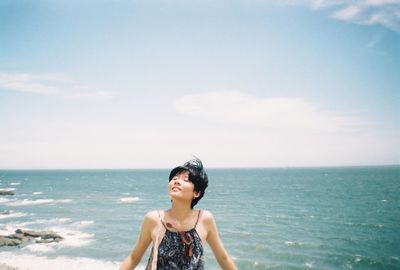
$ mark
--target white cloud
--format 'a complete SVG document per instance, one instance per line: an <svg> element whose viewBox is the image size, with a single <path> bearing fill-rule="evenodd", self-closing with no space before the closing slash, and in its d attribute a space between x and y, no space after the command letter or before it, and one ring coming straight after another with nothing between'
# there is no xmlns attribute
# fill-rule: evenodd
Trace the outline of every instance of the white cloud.
<svg viewBox="0 0 400 270"><path fill-rule="evenodd" d="M332 15L336 18L343 20L351 20L355 18L356 16L360 14L361 10L359 6L355 5L350 5L352 6L348 6L336 12Z"/></svg>
<svg viewBox="0 0 400 270"><path fill-rule="evenodd" d="M400 2L399 0L368 0L364 1L369 5L374 6L379 6L391 4L399 4Z"/></svg>
<svg viewBox="0 0 400 270"><path fill-rule="evenodd" d="M183 96L174 102L174 108L179 112L186 115L216 121L247 125L273 129L278 130L311 130L334 131L349 128L361 127L366 124L362 120L352 116L329 112L324 111L314 104L301 98L285 98L281 97L267 98L262 98L251 95L236 90L234 91L224 91L210 92Z"/></svg>
<svg viewBox="0 0 400 270"><path fill-rule="evenodd" d="M350 1L346 0L312 0L310 1L305 1L308 2L312 6L310 7L317 9L322 8L339 5Z"/></svg>
<svg viewBox="0 0 400 270"><path fill-rule="evenodd" d="M55 78L52 78L50 74L48 74L41 76L21 73L17 74L7 73L0 73L0 88L17 91L48 95L57 93L57 88L49 83L54 82Z"/></svg>
<svg viewBox="0 0 400 270"><path fill-rule="evenodd" d="M277 4L302 5L306 5L316 10L321 9L328 9L332 11L331 15L333 18L349 22L367 25L371 25L378 24L395 31L400 32L400 0L288 0L284 1L272 1Z"/></svg>
<svg viewBox="0 0 400 270"><path fill-rule="evenodd" d="M51 95L66 98L88 100L101 100L110 99L114 97L112 92L102 89L98 89L77 83L71 80L63 73L30 74L24 73L12 73L0 72L0 90L6 90L30 93L44 95Z"/></svg>

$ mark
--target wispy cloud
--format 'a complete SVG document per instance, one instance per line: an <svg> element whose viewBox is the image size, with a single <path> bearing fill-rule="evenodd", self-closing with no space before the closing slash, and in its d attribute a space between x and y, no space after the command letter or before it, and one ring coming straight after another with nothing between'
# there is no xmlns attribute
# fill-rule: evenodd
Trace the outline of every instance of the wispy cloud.
<svg viewBox="0 0 400 270"><path fill-rule="evenodd" d="M352 20L356 18L361 12L362 11L359 5L351 5L349 6L348 6L335 12L333 15L335 18L343 20Z"/></svg>
<svg viewBox="0 0 400 270"><path fill-rule="evenodd" d="M331 10L331 16L336 19L359 24L370 25L380 25L400 33L400 0L287 0L285 1L273 1L279 4L300 5L307 5L316 10L323 9L327 9Z"/></svg>
<svg viewBox="0 0 400 270"><path fill-rule="evenodd" d="M60 80L59 75L51 74L40 75L36 75L21 73L16 74L10 73L0 73L0 88L3 89L39 94L50 95L58 93L58 88L53 85Z"/></svg>
<svg viewBox="0 0 400 270"><path fill-rule="evenodd" d="M67 74L61 73L31 74L25 73L12 73L0 72L0 90L5 90L22 92L42 95L55 96L65 98L87 100L101 100L110 99L114 97L113 93L109 91L95 88L80 84L68 78Z"/></svg>
<svg viewBox="0 0 400 270"><path fill-rule="evenodd" d="M400 1L396 0L364 0L345 5L338 10L334 11L332 16L335 18L346 21L362 24L370 25L379 24L395 31L400 32Z"/></svg>
<svg viewBox="0 0 400 270"><path fill-rule="evenodd" d="M286 98L282 97L266 98L257 97L240 91L235 90L233 91L225 91L209 92L183 96L174 102L174 108L181 113L190 116L198 117L214 121L218 121L248 125L281 130L311 130L334 131L349 128L360 127L365 125L364 121L354 116L324 111L316 105L302 98Z"/></svg>

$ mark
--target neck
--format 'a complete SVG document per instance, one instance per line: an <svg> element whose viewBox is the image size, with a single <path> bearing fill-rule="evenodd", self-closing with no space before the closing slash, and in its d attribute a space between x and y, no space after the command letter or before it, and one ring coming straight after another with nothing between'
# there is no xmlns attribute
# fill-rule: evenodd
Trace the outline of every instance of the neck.
<svg viewBox="0 0 400 270"><path fill-rule="evenodd" d="M172 206L170 210L171 215L176 219L181 220L181 221L185 219L191 213L192 209L190 206L190 204L185 203L181 203L177 201L173 201Z"/></svg>

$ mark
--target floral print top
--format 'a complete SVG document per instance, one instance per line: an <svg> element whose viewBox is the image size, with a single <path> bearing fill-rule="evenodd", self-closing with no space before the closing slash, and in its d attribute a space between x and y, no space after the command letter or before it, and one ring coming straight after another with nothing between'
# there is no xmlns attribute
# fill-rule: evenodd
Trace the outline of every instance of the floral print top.
<svg viewBox="0 0 400 270"><path fill-rule="evenodd" d="M166 229L165 234L158 247L157 264L157 270L204 270L204 264L203 247L201 239L196 230L196 226L198 221L198 216L195 226L190 230L182 232L172 231L165 227L164 223L161 221L165 228ZM153 258L153 250L152 250L146 270L150 270ZM200 210L199 215L200 217Z"/></svg>

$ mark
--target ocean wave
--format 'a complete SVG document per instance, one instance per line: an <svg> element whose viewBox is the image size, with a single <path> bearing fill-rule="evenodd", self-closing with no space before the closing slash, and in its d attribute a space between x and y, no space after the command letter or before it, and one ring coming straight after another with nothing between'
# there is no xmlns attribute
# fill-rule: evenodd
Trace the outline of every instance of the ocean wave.
<svg viewBox="0 0 400 270"><path fill-rule="evenodd" d="M25 213L9 211L8 213L0 213L0 219L17 218L27 216L27 214Z"/></svg>
<svg viewBox="0 0 400 270"><path fill-rule="evenodd" d="M0 191L14 191L17 189L13 188L0 188Z"/></svg>
<svg viewBox="0 0 400 270"><path fill-rule="evenodd" d="M53 253L62 248L75 247L73 248L79 247L86 246L90 244L94 241L94 234L84 232L66 227L57 227L48 227L43 230L47 230L55 232L59 235L64 238L61 242L43 243L31 243L20 249L34 253L40 254L49 253ZM14 225L6 225L0 228L0 235L7 235L14 234L16 229L19 228L25 230L31 230L24 226L20 226L16 227L14 223Z"/></svg>
<svg viewBox="0 0 400 270"><path fill-rule="evenodd" d="M71 225L78 227L85 227L89 225L91 225L95 223L93 220L84 220L82 221L75 222Z"/></svg>
<svg viewBox="0 0 400 270"><path fill-rule="evenodd" d="M305 262L303 265L308 268L313 268L313 266L315 262L313 261L309 261L311 262Z"/></svg>
<svg viewBox="0 0 400 270"><path fill-rule="evenodd" d="M32 243L22 248L22 250L27 251L34 253L41 254L54 252L56 250L58 243L52 242L53 243L40 244L36 243Z"/></svg>
<svg viewBox="0 0 400 270"><path fill-rule="evenodd" d="M9 184L12 186L20 185L22 183L17 182L13 182Z"/></svg>
<svg viewBox="0 0 400 270"><path fill-rule="evenodd" d="M290 241L285 241L284 244L288 246L303 246L306 244L302 242Z"/></svg>
<svg viewBox="0 0 400 270"><path fill-rule="evenodd" d="M94 241L94 238L95 234L83 232L81 231L65 227L49 227L48 229L56 232L61 236L65 239L56 244L59 248L63 247L77 247L86 246L90 244Z"/></svg>
<svg viewBox="0 0 400 270"><path fill-rule="evenodd" d="M38 205L48 204L65 203L69 203L73 201L70 199L55 200L53 199L39 199L33 200L25 199L23 200L18 200L11 202L6 203L6 205L11 206L19 206Z"/></svg>
<svg viewBox="0 0 400 270"><path fill-rule="evenodd" d="M59 256L54 258L50 258L45 256L29 254L23 253L25 252L0 252L0 261L5 264L18 268L22 270L45 270L60 269L61 266L62 269L75 270L81 270L94 269L101 270L118 269L122 262L112 261L107 261L94 259L90 258L80 257L75 257ZM139 270L144 270L144 266L138 268Z"/></svg>
<svg viewBox="0 0 400 270"><path fill-rule="evenodd" d="M11 201L15 201L15 198L14 200L2 197L0 197L0 204L5 204Z"/></svg>
<svg viewBox="0 0 400 270"><path fill-rule="evenodd" d="M32 230L33 225L37 230L38 226L42 224L46 226L39 226L41 230L55 232L65 239L59 242L35 244L37 243L31 243L21 249L36 253L49 253L65 247L78 247L90 245L94 240L94 234L81 231L78 229L80 228L94 223L94 221L87 220L71 223L72 222L70 218L54 218L52 219L40 219L31 221L16 223L8 223L0 227L0 235L7 235L14 234L17 229Z"/></svg>
<svg viewBox="0 0 400 270"><path fill-rule="evenodd" d="M70 218L55 218L51 219L39 219L31 221L22 222L16 223L8 223L5 225L13 229L8 229L8 231L12 230L14 231L17 229L21 228L29 230L28 226L29 227L33 225L38 225L42 224L51 225L57 225L64 224L68 222L72 222Z"/></svg>
<svg viewBox="0 0 400 270"><path fill-rule="evenodd" d="M8 236L6 235L14 234L16 229L17 229L17 228L11 225L7 224L5 225L0 226L0 235L3 236ZM20 228L23 229L25 228Z"/></svg>
<svg viewBox="0 0 400 270"><path fill-rule="evenodd" d="M138 197L123 197L122 199L121 197L119 201L122 203L131 203L139 201L141 199Z"/></svg>
<svg viewBox="0 0 400 270"><path fill-rule="evenodd" d="M53 225L65 224L66 223L71 222L71 219L69 218L53 218L51 219L39 219L32 221L29 222L17 223L13 225L17 227L19 226L22 227L40 224Z"/></svg>
<svg viewBox="0 0 400 270"><path fill-rule="evenodd" d="M343 264L343 267L351 269L354 268L361 269L365 268L384 269L397 269L398 265L398 261L394 260L393 257L385 258L375 258L364 256L357 254Z"/></svg>
<svg viewBox="0 0 400 270"><path fill-rule="evenodd" d="M36 195L40 195L44 193L42 192L34 192L31 194Z"/></svg>

